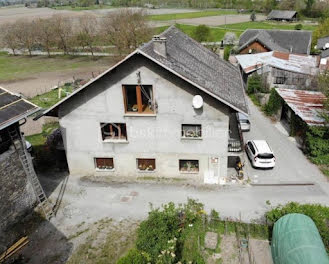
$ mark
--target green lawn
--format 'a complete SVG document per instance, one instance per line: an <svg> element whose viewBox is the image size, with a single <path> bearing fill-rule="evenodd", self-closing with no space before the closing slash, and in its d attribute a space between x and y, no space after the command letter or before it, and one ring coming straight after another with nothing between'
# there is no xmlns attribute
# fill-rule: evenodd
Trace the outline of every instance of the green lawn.
<svg viewBox="0 0 329 264"><path fill-rule="evenodd" d="M66 92L71 93L73 90L71 86L63 86L62 91L61 89L60 99L59 96L59 90L57 89L52 90L48 92L34 97L28 100L35 104L42 108L48 108L52 106L58 102L65 97L66 97Z"/></svg>
<svg viewBox="0 0 329 264"><path fill-rule="evenodd" d="M233 24L229 24L225 26L227 30L231 29L244 32L243 31L247 29L277 29L290 30L294 30L297 23L282 23L278 22L276 23L264 21L260 22L253 22L248 22ZM315 30L316 26L307 24L303 24L303 30L308 30L312 31ZM219 27L224 28L224 25Z"/></svg>
<svg viewBox="0 0 329 264"><path fill-rule="evenodd" d="M224 30L226 29L211 27L213 28L210 28L212 39L210 40L217 42L221 41L223 39L226 32L231 31L229 30ZM181 24L176 24L175 26L191 37L192 37L193 33L193 31L196 27L196 26ZM155 33L158 34L159 34L168 28L168 26L164 26L162 27L157 27ZM243 32L236 32L234 31L238 37Z"/></svg>
<svg viewBox="0 0 329 264"><path fill-rule="evenodd" d="M25 136L26 140L28 140L34 148L39 147L45 145L48 134L49 135L56 129L59 127L59 123L58 122L54 122L52 123L48 123L44 125L43 126L42 133L29 136Z"/></svg>
<svg viewBox="0 0 329 264"><path fill-rule="evenodd" d="M209 11L204 11L185 13L163 14L159 15L150 15L149 18L150 20L157 21L164 21L171 20L184 19L197 18L202 17L213 16L224 15L233 14L237 14L237 12L236 11L228 10L207 10Z"/></svg>
<svg viewBox="0 0 329 264"><path fill-rule="evenodd" d="M216 27L209 27L212 35L212 41L220 42L223 39L226 32L235 32L238 38L246 29L274 29L293 30L296 24L284 23L275 23L269 22L263 21L265 22L249 22L234 24L230 24ZM191 36L193 35L193 30L197 27L192 25L191 25L179 24L174 25L188 35ZM159 34L168 28L170 26L163 26L155 29L155 34ZM307 25L303 24L303 30L308 30L312 31L317 27L313 25Z"/></svg>
<svg viewBox="0 0 329 264"><path fill-rule="evenodd" d="M27 56L20 56L6 55L0 53L0 81L18 80L28 77L32 74L43 72L50 72L76 69L84 67L96 66L101 65L103 66L107 65L111 65L111 58L99 58L93 59L86 56L82 57L70 56L56 56L49 58L46 56L35 56L31 57Z"/></svg>

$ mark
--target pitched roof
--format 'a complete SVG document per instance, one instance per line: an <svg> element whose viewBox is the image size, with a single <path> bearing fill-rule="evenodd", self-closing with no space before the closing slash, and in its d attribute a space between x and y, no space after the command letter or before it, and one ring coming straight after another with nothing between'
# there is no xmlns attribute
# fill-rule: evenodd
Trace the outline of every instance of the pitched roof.
<svg viewBox="0 0 329 264"><path fill-rule="evenodd" d="M287 71L309 75L314 75L318 74L319 56L303 55L299 55L274 51L269 52L252 54L237 55L236 58L241 66L244 72L248 74L257 70L263 67L269 66L273 67Z"/></svg>
<svg viewBox="0 0 329 264"><path fill-rule="evenodd" d="M289 52L297 54L309 54L311 45L312 35L312 31L294 30L275 30L253 29L248 29L241 34L239 41L239 51L245 48L255 41L258 41L269 49L284 52Z"/></svg>
<svg viewBox="0 0 329 264"><path fill-rule="evenodd" d="M329 46L329 36L326 37L320 38L319 38L317 42L317 49L324 49L326 44L328 43Z"/></svg>
<svg viewBox="0 0 329 264"><path fill-rule="evenodd" d="M320 92L313 91L299 90L290 89L276 88L276 90L282 98L294 112L297 115L307 124L310 126L318 125L324 125L325 121L319 114L324 111L324 103L326 99L325 95Z"/></svg>
<svg viewBox="0 0 329 264"><path fill-rule="evenodd" d="M186 35L175 27L172 26L159 36L166 39L166 45L167 53L166 57L160 55L153 50L153 41L146 43L118 63L77 90L49 109L44 111L42 115L54 115L53 111L57 111L58 106L68 99L108 73L118 66L123 63L136 54L140 54L154 62L179 77L237 111L247 114L248 110L244 92L244 87L241 74L238 68L223 60L219 56Z"/></svg>
<svg viewBox="0 0 329 264"><path fill-rule="evenodd" d="M208 91L230 105L244 112L248 112L244 95L244 90L240 72L238 68L227 62L214 53L173 26L159 36L167 38L166 46L167 48L167 54L166 58L154 52L153 45L153 41L151 41L141 47L140 50L165 66L170 69Z"/></svg>
<svg viewBox="0 0 329 264"><path fill-rule="evenodd" d="M282 10L272 10L269 14L267 18L268 19L273 19L288 20L292 19L297 13L296 11Z"/></svg>
<svg viewBox="0 0 329 264"><path fill-rule="evenodd" d="M0 130L5 128L34 113L39 110L39 107L31 103L17 95L1 87L0 88Z"/></svg>

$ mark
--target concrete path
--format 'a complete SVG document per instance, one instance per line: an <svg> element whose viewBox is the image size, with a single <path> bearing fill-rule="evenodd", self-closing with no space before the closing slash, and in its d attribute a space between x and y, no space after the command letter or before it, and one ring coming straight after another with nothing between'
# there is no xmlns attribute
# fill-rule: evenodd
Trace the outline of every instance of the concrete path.
<svg viewBox="0 0 329 264"><path fill-rule="evenodd" d="M252 139L256 140L263 139L267 141L275 154L276 160L276 167L272 170L267 170L253 169L251 166L246 154L244 152L244 156L246 163L245 170L247 174L253 181L257 181L259 183L308 183L312 182L321 184L326 182L327 184L329 179L325 177L317 167L308 160L301 150L297 148L294 138L288 137L285 131L275 124L268 118L248 99L250 113L251 131L244 133L245 142Z"/></svg>

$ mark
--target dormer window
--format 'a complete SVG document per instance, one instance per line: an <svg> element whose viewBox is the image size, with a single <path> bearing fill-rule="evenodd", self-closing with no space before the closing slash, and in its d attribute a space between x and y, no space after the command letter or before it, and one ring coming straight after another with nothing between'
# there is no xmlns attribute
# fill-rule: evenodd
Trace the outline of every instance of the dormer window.
<svg viewBox="0 0 329 264"><path fill-rule="evenodd" d="M123 88L123 94L125 110L126 113L141 114L154 114L155 112L154 105L153 90L152 85L124 85Z"/></svg>

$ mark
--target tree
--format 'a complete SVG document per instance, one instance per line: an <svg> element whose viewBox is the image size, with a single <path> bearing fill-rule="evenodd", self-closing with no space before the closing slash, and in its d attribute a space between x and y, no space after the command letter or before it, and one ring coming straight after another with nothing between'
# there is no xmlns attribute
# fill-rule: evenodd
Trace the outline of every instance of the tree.
<svg viewBox="0 0 329 264"><path fill-rule="evenodd" d="M316 44L319 38L329 36L329 18L328 18L318 25L318 26L313 33L313 41L312 46L313 48Z"/></svg>
<svg viewBox="0 0 329 264"><path fill-rule="evenodd" d="M79 31L77 35L77 41L80 46L84 47L88 47L92 55L93 58L94 56L94 44L96 39L97 31L97 22L96 18L92 15L86 15L79 18Z"/></svg>
<svg viewBox="0 0 329 264"><path fill-rule="evenodd" d="M38 43L40 43L43 48L47 51L48 55L49 57L50 55L51 46L55 43L55 38L53 28L53 26L51 22L51 19L38 19L36 22L37 35L37 39Z"/></svg>
<svg viewBox="0 0 329 264"><path fill-rule="evenodd" d="M210 28L208 26L204 25L199 25L194 29L192 33L192 37L199 42L209 41L209 40L211 36Z"/></svg>
<svg viewBox="0 0 329 264"><path fill-rule="evenodd" d="M6 23L2 25L0 31L1 31L2 39L1 46L5 48L10 48L15 56L16 54L16 50L20 48L20 44L19 37L18 28L16 23Z"/></svg>
<svg viewBox="0 0 329 264"><path fill-rule="evenodd" d="M254 11L253 11L250 16L250 19L253 23L256 19L256 15Z"/></svg>
<svg viewBox="0 0 329 264"><path fill-rule="evenodd" d="M108 43L116 46L120 54L127 53L131 51L136 48L143 43L149 41L152 35L152 30L148 24L146 13L142 10L122 9L114 13L109 13L102 23L101 33L103 37Z"/></svg>
<svg viewBox="0 0 329 264"><path fill-rule="evenodd" d="M69 51L72 38L72 24L70 19L66 18L61 15L54 15L50 20L52 24L54 36L55 36L55 41L57 44L58 48L62 49L64 52L64 54L68 54Z"/></svg>
<svg viewBox="0 0 329 264"><path fill-rule="evenodd" d="M32 56L32 51L37 42L36 31L35 22L33 21L26 21L21 19L21 20L16 21L16 30L18 30L17 34L18 36L18 40L20 44L20 48L21 47L27 50L30 56Z"/></svg>

